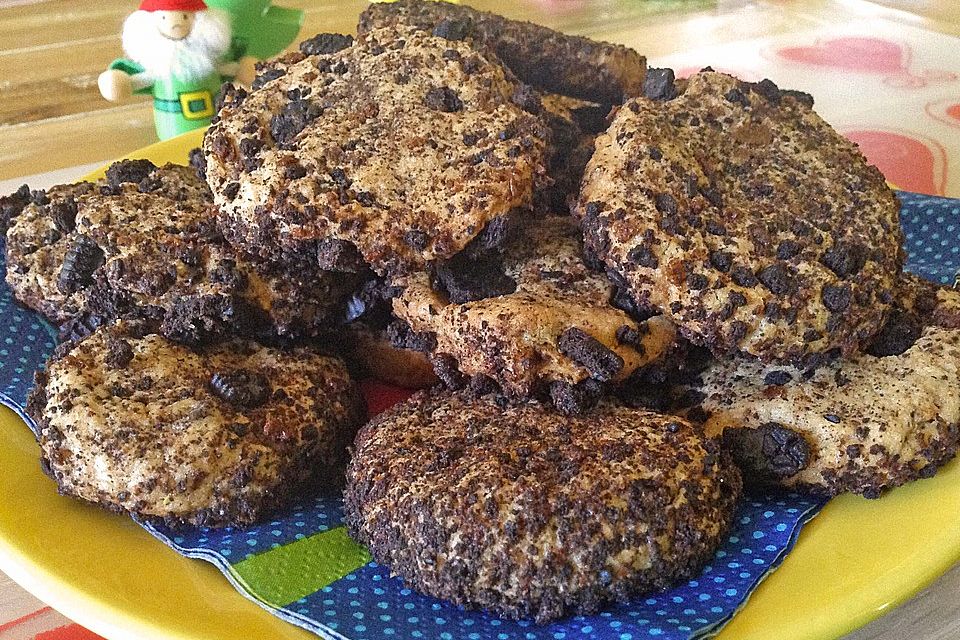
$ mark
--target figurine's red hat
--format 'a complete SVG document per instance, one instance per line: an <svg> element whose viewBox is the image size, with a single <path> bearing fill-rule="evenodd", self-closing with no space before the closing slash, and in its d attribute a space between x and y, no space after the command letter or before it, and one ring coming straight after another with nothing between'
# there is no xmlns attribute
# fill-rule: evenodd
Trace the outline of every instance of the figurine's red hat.
<svg viewBox="0 0 960 640"><path fill-rule="evenodd" d="M203 0L142 0L139 9L147 12L158 11L199 11L206 10L207 6Z"/></svg>

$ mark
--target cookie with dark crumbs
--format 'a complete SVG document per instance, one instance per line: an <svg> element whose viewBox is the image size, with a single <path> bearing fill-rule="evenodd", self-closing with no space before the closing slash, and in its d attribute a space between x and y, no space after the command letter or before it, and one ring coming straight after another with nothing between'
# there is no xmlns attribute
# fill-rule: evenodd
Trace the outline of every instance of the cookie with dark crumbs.
<svg viewBox="0 0 960 640"><path fill-rule="evenodd" d="M330 53L290 54L270 64L280 73L249 94L230 93L205 139L206 175L221 211L222 227L231 242L270 262L312 264L325 269L353 271L368 265L381 275L412 271L459 253L491 226L532 204L534 189L545 179L546 129L539 117L525 111L513 101L520 83L494 57L464 41L452 41L409 27L367 32L352 45Z"/></svg>
<svg viewBox="0 0 960 640"><path fill-rule="evenodd" d="M622 281L640 304L660 310L675 321L684 336L720 355L741 351L772 361L811 364L837 349L847 356L858 350L882 325L903 260L897 201L878 170L869 164L854 144L843 138L812 111L809 102L766 81L754 85L717 72L702 72L692 76L671 100L633 99L619 109L606 133L597 138L596 149L587 167L576 209L588 248Z"/></svg>
<svg viewBox="0 0 960 640"><path fill-rule="evenodd" d="M416 0L400 0L392 3L373 3L361 14L358 30L361 35L377 28L399 25L412 25L450 39L474 37L495 51L498 57L524 82L547 91L597 102L616 103L642 92L647 61L634 50L622 45L596 41L584 37L565 34L537 24L512 20L496 14L476 10L467 6Z"/></svg>
<svg viewBox="0 0 960 640"><path fill-rule="evenodd" d="M635 370L663 358L677 340L672 323L660 316L639 322L609 303L615 289L604 274L591 271L582 259L580 235L572 219L552 216L532 222L508 243L501 258L478 261L458 261L431 275L423 272L394 282L404 290L393 300L394 314L416 333L435 336L428 350L435 356L444 356L440 364L451 365L468 378L483 377L513 400L561 393L560 386L551 393L553 384L577 385L589 380L604 384L622 381Z"/></svg>
<svg viewBox="0 0 960 640"><path fill-rule="evenodd" d="M194 344L228 334L297 336L314 335L332 326L358 277L314 271L282 271L255 264L227 244L216 226L216 215L207 186L190 168L171 165L160 168L124 162L113 165L105 181L55 187L46 193L45 204L29 203L13 220L6 239L7 281L17 299L63 327L66 334L76 338L119 316L136 315L153 322L166 336Z"/></svg>
<svg viewBox="0 0 960 640"><path fill-rule="evenodd" d="M588 414L571 418L537 402L503 407L489 397L477 399L467 392L425 391L381 414L361 430L355 441L345 494L345 521L351 536L369 548L374 559L404 579L407 586L471 609L485 609L505 617L546 623L571 614L592 614L608 603L628 601L646 592L665 589L698 573L725 536L742 488L738 471L716 442L705 437L700 428L682 419L604 403Z"/></svg>
<svg viewBox="0 0 960 640"><path fill-rule="evenodd" d="M914 274L904 272L896 287L895 296L895 301L898 306L922 319L926 323L946 328L960 329L960 290L935 283Z"/></svg>
<svg viewBox="0 0 960 640"><path fill-rule="evenodd" d="M929 326L904 341L905 332L884 328L883 335L894 336L876 356L866 353L835 361L809 373L790 366L770 365L744 360L717 361L703 373L699 382L689 387L699 395L695 408L708 434L720 437L741 467L748 482L809 489L828 496L851 491L875 499L888 489L931 475L955 456L960 438L960 331Z"/></svg>
<svg viewBox="0 0 960 640"><path fill-rule="evenodd" d="M195 351L154 334L143 335L122 322L102 328L51 360L31 396L30 413L38 425L44 467L57 482L61 492L110 509L175 525L229 526L255 523L316 481L333 487L341 483L348 445L364 417L364 401L341 361L304 347L281 351L245 341L233 341Z"/></svg>

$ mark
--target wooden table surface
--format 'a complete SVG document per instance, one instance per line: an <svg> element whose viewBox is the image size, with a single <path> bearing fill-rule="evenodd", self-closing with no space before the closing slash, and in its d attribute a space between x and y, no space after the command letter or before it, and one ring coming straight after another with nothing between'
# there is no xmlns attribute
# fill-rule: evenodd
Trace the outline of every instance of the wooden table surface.
<svg viewBox="0 0 960 640"><path fill-rule="evenodd" d="M95 80L108 62L120 54L119 35L123 18L136 7L134 0L101 0L95 3L72 0L0 0L0 183L9 184L10 179L111 159L155 141L150 101L137 97L118 105L100 98ZM960 2L954 0L773 0L753 3L737 0L603 0L590 3L576 0L469 0L472 5L547 24L561 30L627 43L654 59L679 55L692 48L732 46L751 39L788 35L802 26L839 24L864 19L878 19L931 34L960 35ZM855 640L915 638L960 638L960 567L955 568L910 602L848 637ZM305 9L304 36L322 31L352 32L365 0L280 0L279 5ZM16 637L7 623L44 606L0 573L0 639ZM960 148L948 148L943 156L960 157ZM955 187L945 191L958 196Z"/></svg>

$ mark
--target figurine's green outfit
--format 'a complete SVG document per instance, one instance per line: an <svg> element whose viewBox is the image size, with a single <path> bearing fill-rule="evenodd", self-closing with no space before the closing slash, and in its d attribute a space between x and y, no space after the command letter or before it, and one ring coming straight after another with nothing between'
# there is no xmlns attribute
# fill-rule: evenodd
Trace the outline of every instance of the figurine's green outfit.
<svg viewBox="0 0 960 640"><path fill-rule="evenodd" d="M277 54L295 39L303 20L303 11L272 6L270 0L206 0L209 7L222 9L230 14L232 29L232 44L224 61L235 61L247 55L263 60ZM153 78L150 85L135 91L135 93L153 95L156 132L161 140L208 125L214 113L213 100L223 82L230 79L214 73L209 77L187 83L175 77ZM128 59L117 59L109 66L132 76L145 72L142 66Z"/></svg>
<svg viewBox="0 0 960 640"><path fill-rule="evenodd" d="M214 112L214 97L225 79L218 74L188 83L174 77L156 78L152 84L134 92L140 94L153 95L155 124L158 137L163 140L209 124ZM143 72L143 68L135 62L125 59L117 59L109 66L132 76Z"/></svg>

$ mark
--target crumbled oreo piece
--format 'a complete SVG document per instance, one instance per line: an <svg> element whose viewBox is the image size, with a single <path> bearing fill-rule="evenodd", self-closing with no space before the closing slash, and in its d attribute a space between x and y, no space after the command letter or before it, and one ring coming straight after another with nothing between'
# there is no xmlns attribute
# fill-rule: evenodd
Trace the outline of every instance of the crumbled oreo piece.
<svg viewBox="0 0 960 640"><path fill-rule="evenodd" d="M512 293L516 290L516 281L504 273L501 263L496 257L482 257L471 260L458 256L436 267L434 271L433 285L436 289L446 293L452 303L459 304Z"/></svg>
<svg viewBox="0 0 960 640"><path fill-rule="evenodd" d="M463 110L463 103L457 92L449 87L434 87L428 90L424 98L424 103L428 108L449 113L457 112Z"/></svg>
<svg viewBox="0 0 960 640"><path fill-rule="evenodd" d="M675 83L675 75L672 69L666 68L648 68L644 82L643 91L645 97L652 100L666 101L675 98L677 94Z"/></svg>
<svg viewBox="0 0 960 640"><path fill-rule="evenodd" d="M884 357L900 355L909 349L919 338L922 333L922 324L918 318L912 314L895 308L891 312L880 331L866 348L868 354L878 357Z"/></svg>
<svg viewBox="0 0 960 640"><path fill-rule="evenodd" d="M92 239L85 235L78 235L66 253L63 262L57 281L58 290L63 294L68 295L91 283L93 274L96 270L104 264L105 259L103 251Z"/></svg>
<svg viewBox="0 0 960 640"><path fill-rule="evenodd" d="M317 263L324 270L351 273L361 273L368 268L356 246L347 241L330 238L320 241L317 246Z"/></svg>
<svg viewBox="0 0 960 640"><path fill-rule="evenodd" d="M564 331L559 337L557 345L560 353L570 358L589 371L593 379L603 382L613 379L622 369L624 365L623 358L596 339L577 327L571 327Z"/></svg>
<svg viewBox="0 0 960 640"><path fill-rule="evenodd" d="M566 415L582 415L594 407L602 396L602 387L596 380L588 379L576 384L560 381L553 382L549 388L549 395L554 406L557 410Z"/></svg>
<svg viewBox="0 0 960 640"><path fill-rule="evenodd" d="M279 145L289 145L310 122L318 117L323 112L321 107L304 98L286 104L279 113L271 118L270 125L271 135Z"/></svg>
<svg viewBox="0 0 960 640"><path fill-rule="evenodd" d="M471 26L469 22L465 20L458 20L451 18L444 18L435 26L432 32L433 35L439 37L449 40L457 41L465 39L471 33Z"/></svg>
<svg viewBox="0 0 960 640"><path fill-rule="evenodd" d="M299 48L300 52L306 55L329 55L352 46L353 42L353 36L336 33L321 33L300 43Z"/></svg>
<svg viewBox="0 0 960 640"><path fill-rule="evenodd" d="M263 404L269 398L271 391L271 386L267 378L262 373L240 369L231 371L213 373L210 383L211 389L222 399L235 406L245 408L254 408Z"/></svg>
<svg viewBox="0 0 960 640"><path fill-rule="evenodd" d="M732 451L735 459L748 476L751 475L758 479L775 480L791 476L805 469L810 464L812 452L810 445L802 435L778 423L768 422L755 429L738 429L725 431L723 435L724 445Z"/></svg>
<svg viewBox="0 0 960 640"><path fill-rule="evenodd" d="M122 160L114 163L106 170L106 179L111 188L117 189L122 183L129 183L138 184L146 178L158 167L149 160L143 159L136 159L134 160Z"/></svg>

